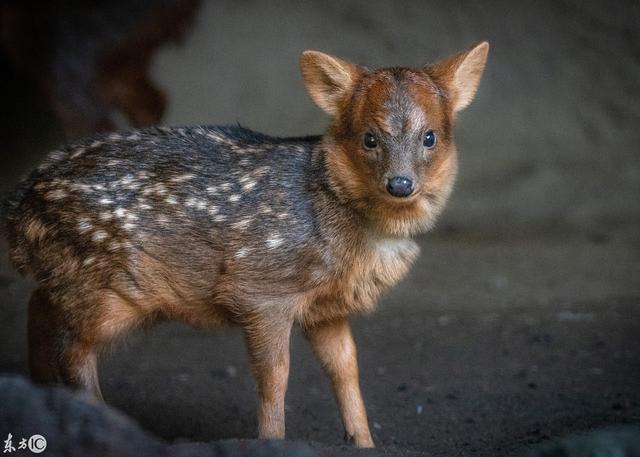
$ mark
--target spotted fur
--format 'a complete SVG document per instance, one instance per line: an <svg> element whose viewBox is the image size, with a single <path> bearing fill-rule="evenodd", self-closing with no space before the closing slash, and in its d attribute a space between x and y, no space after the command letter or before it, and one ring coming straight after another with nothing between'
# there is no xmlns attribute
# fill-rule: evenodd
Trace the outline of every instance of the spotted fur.
<svg viewBox="0 0 640 457"><path fill-rule="evenodd" d="M84 386L99 395L96 370L98 350L132 328L163 316L201 326L240 325L245 333L261 401L258 413L260 437L284 437L284 397L288 372L288 338L292 324L300 324L334 383L347 434L360 446L372 446L357 379L355 348L347 322L350 315L372 311L380 294L401 280L419 253L410 235L430 228L450 193L456 172L456 152L451 131L455 114L475 92L488 47L484 43L468 52L431 67L417 69L395 68L373 71L318 52L304 53L301 68L311 96L334 119L323 137L275 138L238 127L163 127L98 136L52 152L29 177L9 205L6 223L11 259L19 270L34 277L40 286L30 302L30 363L34 379ZM419 188L410 198L398 199L387 194L384 181L398 172L413 177ZM362 134L373 130L381 143L377 151L363 150ZM421 139L425 129L433 129L439 137L437 148L426 151Z"/></svg>

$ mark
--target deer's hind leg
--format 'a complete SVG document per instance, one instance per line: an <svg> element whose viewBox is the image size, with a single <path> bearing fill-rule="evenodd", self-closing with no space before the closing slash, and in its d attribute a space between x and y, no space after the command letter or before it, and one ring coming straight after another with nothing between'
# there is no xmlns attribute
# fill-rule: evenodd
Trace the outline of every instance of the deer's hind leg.
<svg viewBox="0 0 640 457"><path fill-rule="evenodd" d="M30 374L34 382L46 384L61 383L88 391L98 398L102 398L98 376L98 356L101 349L124 331L129 329L141 320L139 313L124 300L113 294L105 294L101 299L91 303L84 302L73 307L66 306L54 299L46 289L40 288L34 292L29 303L28 320L28 346Z"/></svg>

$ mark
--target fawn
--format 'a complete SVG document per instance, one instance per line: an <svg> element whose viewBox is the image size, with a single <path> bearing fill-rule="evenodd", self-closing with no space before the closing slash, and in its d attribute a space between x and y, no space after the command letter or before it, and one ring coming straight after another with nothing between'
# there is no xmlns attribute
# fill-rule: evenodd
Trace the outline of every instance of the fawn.
<svg viewBox="0 0 640 457"><path fill-rule="evenodd" d="M452 131L455 114L467 106L475 95L490 47L486 42L427 67L370 69L319 52L305 51L300 61L303 79L313 100L333 118L324 136L277 139L238 127L155 128L104 135L52 152L21 186L8 204L5 224L13 265L39 282L28 307L29 366L36 382L60 382L89 390L101 398L97 372L97 355L109 342L140 325L160 318L177 319L197 326L240 325L245 335L259 396L258 414L259 438L283 439L285 434L284 402L289 370L289 339L293 324L300 325L333 384L347 437L360 447L373 447L359 385L356 350L347 318L353 314L372 311L380 293L401 280L420 251L410 236L430 229L451 191L458 166Z"/></svg>

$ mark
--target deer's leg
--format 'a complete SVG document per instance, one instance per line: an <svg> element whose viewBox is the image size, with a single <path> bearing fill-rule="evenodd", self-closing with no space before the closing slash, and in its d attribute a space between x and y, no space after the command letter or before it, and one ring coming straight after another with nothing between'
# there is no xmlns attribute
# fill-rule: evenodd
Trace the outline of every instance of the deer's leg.
<svg viewBox="0 0 640 457"><path fill-rule="evenodd" d="M322 365L332 382L339 406L345 431L345 439L349 441L353 440L357 447L374 447L368 424L364 403L360 391L356 349L348 320L340 320L304 329L305 333Z"/></svg>
<svg viewBox="0 0 640 457"><path fill-rule="evenodd" d="M63 383L73 387L83 388L98 397L102 398L97 375L97 361L95 349L91 344L83 343L74 336L74 332L70 331L62 317L62 311L52 299L45 289L40 288L33 293L28 308L28 348L30 373L33 381L41 384Z"/></svg>
<svg viewBox="0 0 640 457"><path fill-rule="evenodd" d="M33 381L42 384L49 384L59 382L60 378L58 371L58 348L61 331L58 313L50 299L47 292L43 289L37 289L32 295L28 307L28 354L30 374Z"/></svg>
<svg viewBox="0 0 640 457"><path fill-rule="evenodd" d="M108 292L99 294L100 298L91 303L83 302L64 307L42 288L35 291L29 304L28 319L28 341L29 363L32 380L38 383L63 383L71 387L83 389L102 399L98 375L97 357L101 349L115 338L141 321L141 313L127 301L116 295Z"/></svg>
<svg viewBox="0 0 640 457"><path fill-rule="evenodd" d="M271 315L254 318L244 327L253 374L256 380L259 399L258 410L258 436L262 439L285 439L285 414L284 405L289 373L289 344L292 321L286 318L278 319Z"/></svg>

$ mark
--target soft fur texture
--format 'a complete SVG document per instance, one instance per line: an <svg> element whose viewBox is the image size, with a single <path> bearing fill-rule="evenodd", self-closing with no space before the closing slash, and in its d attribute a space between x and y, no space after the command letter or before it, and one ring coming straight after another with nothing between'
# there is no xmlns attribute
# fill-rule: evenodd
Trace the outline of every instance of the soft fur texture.
<svg viewBox="0 0 640 457"><path fill-rule="evenodd" d="M23 185L9 207L6 226L13 263L23 272L32 275L40 284L29 305L30 364L34 380L83 386L100 396L96 366L99 350L134 327L165 317L201 326L236 324L244 329L260 397L258 412L259 435L264 438L284 438L284 401L289 369L289 335L293 324L301 325L333 382L348 437L361 447L373 446L359 386L356 352L348 322L349 315L373 310L379 295L406 275L419 250L409 236L430 229L450 193L456 173L456 152L452 133L454 114L468 104L478 85L489 47L485 42L466 52L424 69L391 68L374 71L318 52L304 52L301 64L307 88L317 104L334 117L324 136L280 139L236 127L155 128L100 136L53 152ZM410 178L415 186L410 195L400 199L387 193L387 181L396 175ZM433 148L422 145L425 132L433 131L438 138ZM375 134L377 147L365 148L362 137Z"/></svg>

